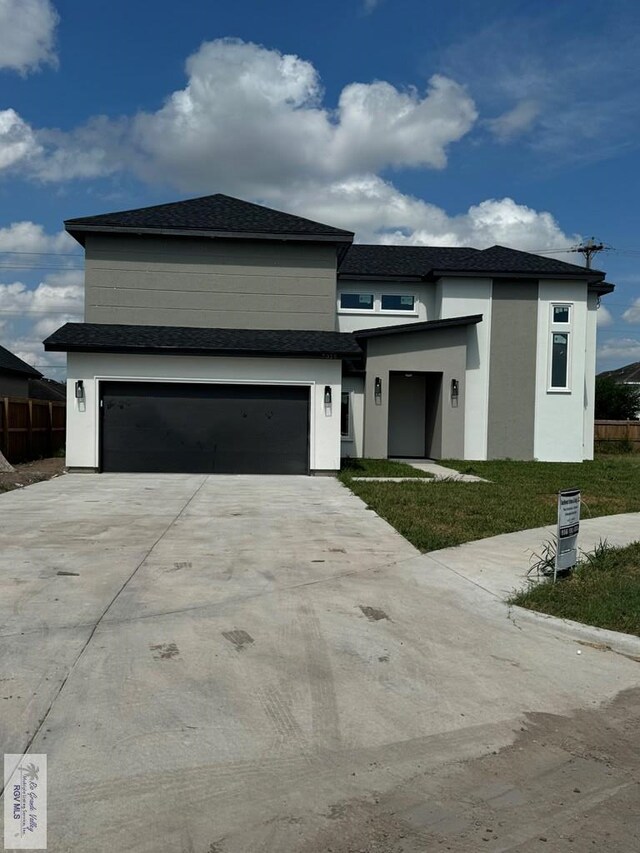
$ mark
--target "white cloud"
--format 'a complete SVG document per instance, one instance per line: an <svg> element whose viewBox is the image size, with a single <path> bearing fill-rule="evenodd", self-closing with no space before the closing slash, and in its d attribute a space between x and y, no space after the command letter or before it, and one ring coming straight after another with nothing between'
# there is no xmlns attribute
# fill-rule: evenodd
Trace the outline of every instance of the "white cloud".
<svg viewBox="0 0 640 853"><path fill-rule="evenodd" d="M8 226L0 228L0 253L45 253L72 252L77 246L76 242L64 231L53 234L46 233L42 225L29 221L20 221L12 223Z"/></svg>
<svg viewBox="0 0 640 853"><path fill-rule="evenodd" d="M605 328L610 326L614 324L614 319L610 312L604 304L601 304L598 310L596 315L598 328Z"/></svg>
<svg viewBox="0 0 640 853"><path fill-rule="evenodd" d="M0 110L0 171L7 169L17 164L28 165L33 159L42 155L42 149L36 140L33 130L13 109Z"/></svg>
<svg viewBox="0 0 640 853"><path fill-rule="evenodd" d="M7 151L5 168L11 167L43 182L92 177L126 169L151 182L169 182L182 191L231 190L246 194L301 180L336 180L360 173L392 167L445 167L448 146L466 135L478 117L472 100L462 85L440 75L433 76L425 93L410 87L402 92L387 82L353 83L343 88L335 111L325 104L319 76L312 64L295 56L236 40L220 40L204 43L187 61L187 87L171 94L157 112L144 112L116 121L100 116L71 132L32 129L12 110L6 121L15 140Z"/></svg>
<svg viewBox="0 0 640 853"><path fill-rule="evenodd" d="M21 281L0 285L0 316L5 327L3 331L3 345L28 363L34 365L57 363L64 366L64 354L44 353L42 341L65 322L77 322L82 320L84 295L83 272L78 270L67 270L48 275L34 288L30 288ZM38 368L45 374L52 372L42 368Z"/></svg>
<svg viewBox="0 0 640 853"><path fill-rule="evenodd" d="M604 362L615 362L620 365L631 363L636 361L640 361L640 340L628 338L618 338L606 342L598 348L598 359Z"/></svg>
<svg viewBox="0 0 640 853"><path fill-rule="evenodd" d="M530 129L540 113L540 106L535 100L524 100L511 109L494 119L488 120L486 124L497 139L502 142L508 142Z"/></svg>
<svg viewBox="0 0 640 853"><path fill-rule="evenodd" d="M373 174L326 185L309 184L284 191L273 190L264 200L297 213L355 231L359 242L378 242L395 244L487 247L497 243L529 251L546 251L575 242L579 235L566 235L550 213L535 211L508 198L484 201L459 215L450 216L442 209L417 198L402 193L391 184Z"/></svg>
<svg viewBox="0 0 640 853"><path fill-rule="evenodd" d="M640 323L640 298L637 298L634 302L622 315L622 319L631 324Z"/></svg>
<svg viewBox="0 0 640 853"><path fill-rule="evenodd" d="M54 49L55 29L59 18L50 0L0 0L0 67L15 70L23 74L36 69L42 64L57 65L57 59Z"/></svg>

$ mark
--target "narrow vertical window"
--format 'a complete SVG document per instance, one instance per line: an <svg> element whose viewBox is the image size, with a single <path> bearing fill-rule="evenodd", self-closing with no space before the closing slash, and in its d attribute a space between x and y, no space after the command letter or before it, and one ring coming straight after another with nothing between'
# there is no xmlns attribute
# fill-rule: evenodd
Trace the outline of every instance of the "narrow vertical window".
<svg viewBox="0 0 640 853"><path fill-rule="evenodd" d="M349 437L350 433L350 392L342 392L341 397L341 437Z"/></svg>
<svg viewBox="0 0 640 853"><path fill-rule="evenodd" d="M569 333L564 333L552 332L552 339L551 376L551 387L564 389L568 387L568 365Z"/></svg>

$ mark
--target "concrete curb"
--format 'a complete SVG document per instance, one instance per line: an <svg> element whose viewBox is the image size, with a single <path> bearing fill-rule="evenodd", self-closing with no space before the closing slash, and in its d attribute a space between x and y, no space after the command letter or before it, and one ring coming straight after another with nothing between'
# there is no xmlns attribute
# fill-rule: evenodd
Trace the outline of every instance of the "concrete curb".
<svg viewBox="0 0 640 853"><path fill-rule="evenodd" d="M640 637L634 635L591 626L571 620L561 618L515 605L505 604L503 605L510 610L516 621L528 622L537 625L542 624L568 638L605 651L610 651L640 660Z"/></svg>

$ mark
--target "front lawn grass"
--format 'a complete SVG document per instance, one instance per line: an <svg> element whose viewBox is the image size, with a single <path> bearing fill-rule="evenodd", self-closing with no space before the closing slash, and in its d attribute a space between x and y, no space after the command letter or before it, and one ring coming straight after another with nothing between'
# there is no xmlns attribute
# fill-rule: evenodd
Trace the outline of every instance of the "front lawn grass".
<svg viewBox="0 0 640 853"><path fill-rule="evenodd" d="M405 463L385 459L363 458L365 459L346 458L342 460L340 478L343 482L347 482L353 477L413 477L432 478L431 474L413 467Z"/></svg>
<svg viewBox="0 0 640 853"><path fill-rule="evenodd" d="M551 578L513 596L510 603L533 610L607 629L633 634L640 635L640 541L623 548L599 548L570 574L554 583Z"/></svg>
<svg viewBox="0 0 640 853"><path fill-rule="evenodd" d="M556 463L503 461L477 462L443 460L442 464L464 473L475 474L491 481L486 483L442 481L429 484L381 482L353 482L347 474L340 477L363 501L391 524L418 549L425 552L491 536L555 523L557 519L557 491L563 488L579 487L582 491L582 518L640 511L640 455L608 456L581 463ZM353 460L364 463L368 460Z"/></svg>

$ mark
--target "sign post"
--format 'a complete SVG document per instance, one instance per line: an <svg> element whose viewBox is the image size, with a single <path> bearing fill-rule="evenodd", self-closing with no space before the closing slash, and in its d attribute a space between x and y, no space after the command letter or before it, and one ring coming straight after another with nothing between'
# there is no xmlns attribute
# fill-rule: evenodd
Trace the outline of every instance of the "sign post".
<svg viewBox="0 0 640 853"><path fill-rule="evenodd" d="M577 562L577 541L579 530L581 498L580 490L576 489L559 490L558 497L558 519L556 556L554 574L554 582L557 577L557 571L573 567Z"/></svg>

